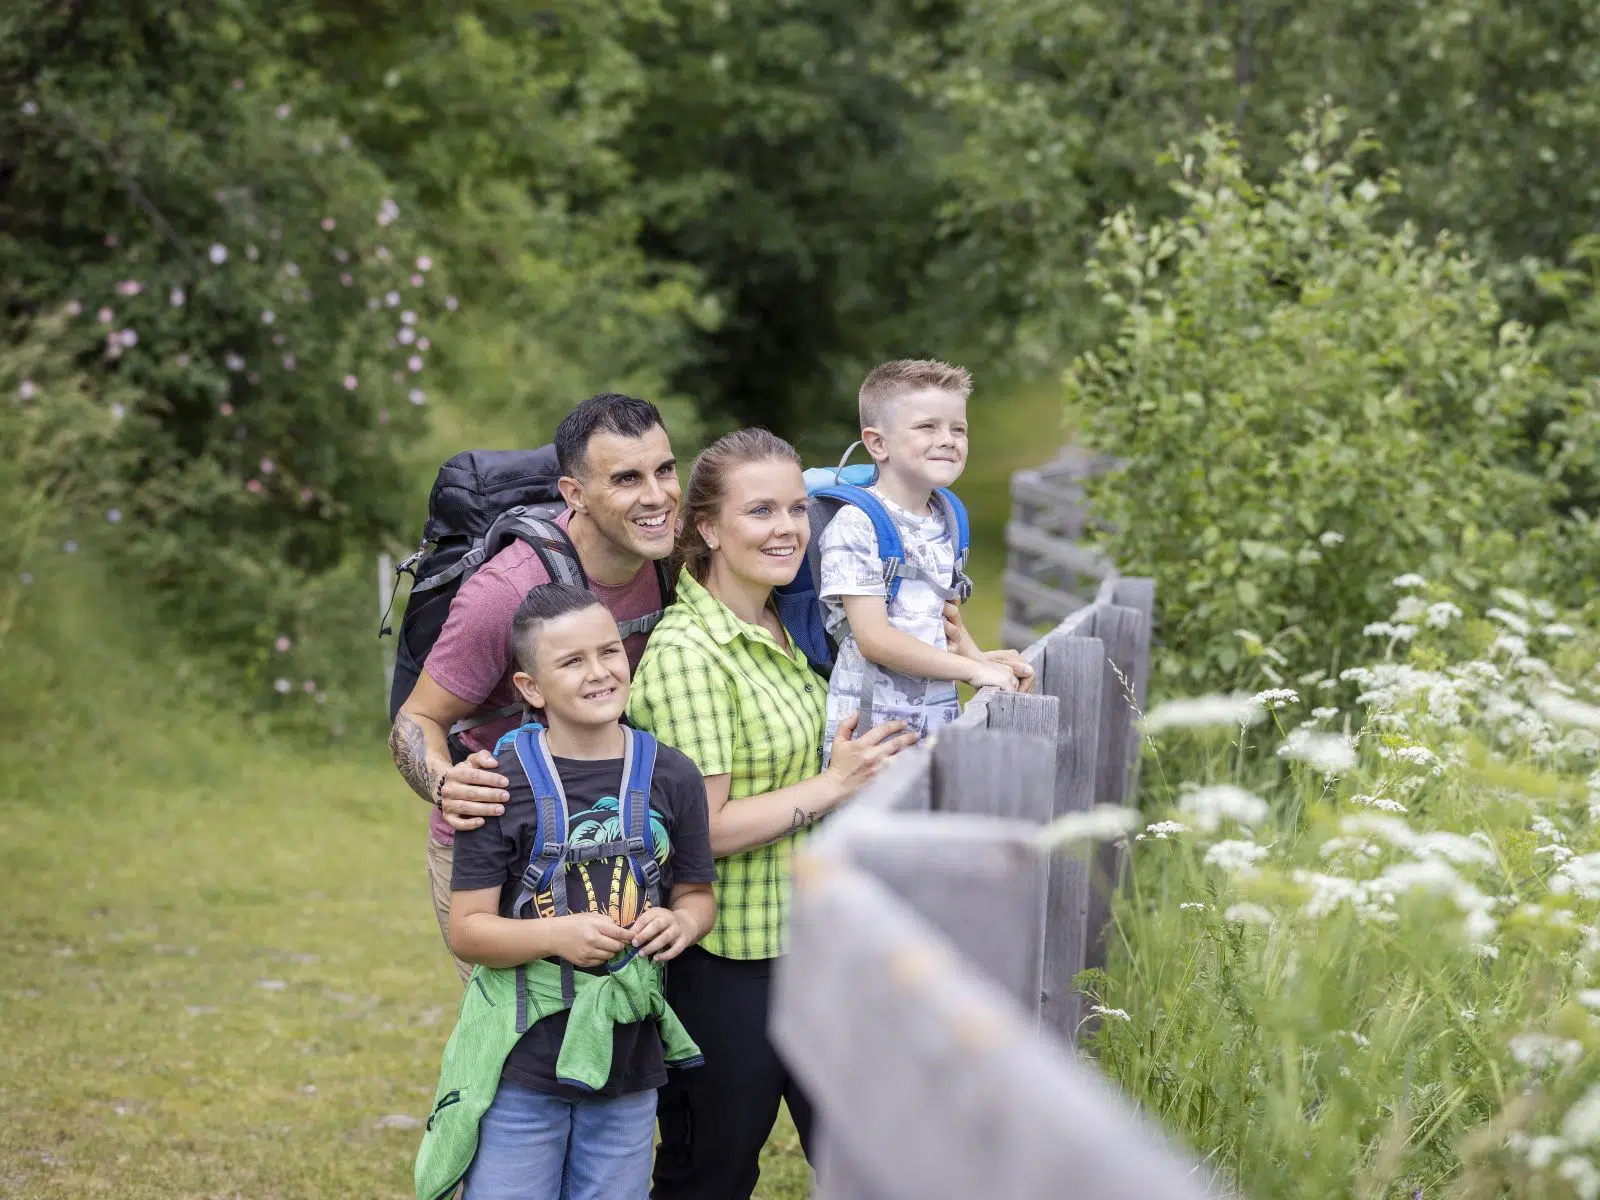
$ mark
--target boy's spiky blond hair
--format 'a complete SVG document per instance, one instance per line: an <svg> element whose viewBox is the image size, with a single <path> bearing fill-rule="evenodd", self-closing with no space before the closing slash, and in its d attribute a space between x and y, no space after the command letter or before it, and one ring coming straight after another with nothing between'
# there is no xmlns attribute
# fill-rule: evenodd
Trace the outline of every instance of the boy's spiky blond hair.
<svg viewBox="0 0 1600 1200"><path fill-rule="evenodd" d="M907 394L931 388L959 393L963 400L969 398L972 388L972 379L967 369L937 360L905 359L880 364L870 371L859 390L859 420L862 429L872 428L879 429L894 403Z"/></svg>

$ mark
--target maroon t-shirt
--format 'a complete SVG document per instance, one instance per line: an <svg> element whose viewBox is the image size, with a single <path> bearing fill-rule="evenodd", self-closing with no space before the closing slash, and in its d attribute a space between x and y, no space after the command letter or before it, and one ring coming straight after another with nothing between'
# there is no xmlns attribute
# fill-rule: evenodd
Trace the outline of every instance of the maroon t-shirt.
<svg viewBox="0 0 1600 1200"><path fill-rule="evenodd" d="M519 540L497 554L466 581L454 599L441 632L423 664L431 679L460 699L476 705L474 716L520 702L511 679L515 669L510 656L509 635L515 611L531 589L551 581L535 551ZM614 588L590 581L590 589L619 622L643 616L664 607L658 576L653 564L645 563L630 583ZM471 749L492 749L500 736L518 724L515 714L464 731L460 739ZM436 808L429 819L432 836L442 844L453 844L454 832ZM648 637L636 633L623 641L631 672L636 669ZM554 522L565 530L573 514L567 509Z"/></svg>

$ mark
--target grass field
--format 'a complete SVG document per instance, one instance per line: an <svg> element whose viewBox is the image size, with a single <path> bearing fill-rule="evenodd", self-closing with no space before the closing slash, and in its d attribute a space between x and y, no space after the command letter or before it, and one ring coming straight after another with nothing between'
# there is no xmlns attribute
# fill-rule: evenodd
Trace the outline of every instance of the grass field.
<svg viewBox="0 0 1600 1200"><path fill-rule="evenodd" d="M423 857L424 814L394 774L381 743L349 744L339 756L258 741L197 707L184 685L173 647L123 631L137 623L90 563L64 561L44 571L5 646L0 715L9 731L0 752L0 887L7 919L0 951L0 1194L49 1200L95 1196L208 1200L408 1196L415 1147L459 994L428 905ZM974 404L974 465L962 490L974 510L981 590L971 618L983 641L998 624L997 580L1008 471L1050 454L1054 403L1043 393ZM783 1200L804 1196L809 1176L787 1125L774 1134L758 1195Z"/></svg>

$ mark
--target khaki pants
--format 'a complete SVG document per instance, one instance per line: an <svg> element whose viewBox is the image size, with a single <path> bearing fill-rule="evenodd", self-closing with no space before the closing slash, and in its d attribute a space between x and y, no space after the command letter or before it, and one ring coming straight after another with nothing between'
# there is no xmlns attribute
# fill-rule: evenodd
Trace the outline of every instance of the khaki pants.
<svg viewBox="0 0 1600 1200"><path fill-rule="evenodd" d="M430 835L428 839L427 863L432 901L441 934L448 948L448 934L453 856L453 846L440 844ZM464 983L470 975L472 966L451 955L451 959Z"/></svg>

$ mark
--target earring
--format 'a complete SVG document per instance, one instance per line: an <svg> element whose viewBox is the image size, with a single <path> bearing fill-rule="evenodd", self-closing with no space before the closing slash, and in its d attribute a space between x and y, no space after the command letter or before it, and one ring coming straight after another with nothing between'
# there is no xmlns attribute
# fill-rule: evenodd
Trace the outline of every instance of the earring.
<svg viewBox="0 0 1600 1200"><path fill-rule="evenodd" d="M708 549L714 552L718 550L718 543L713 541L707 540Z"/></svg>

